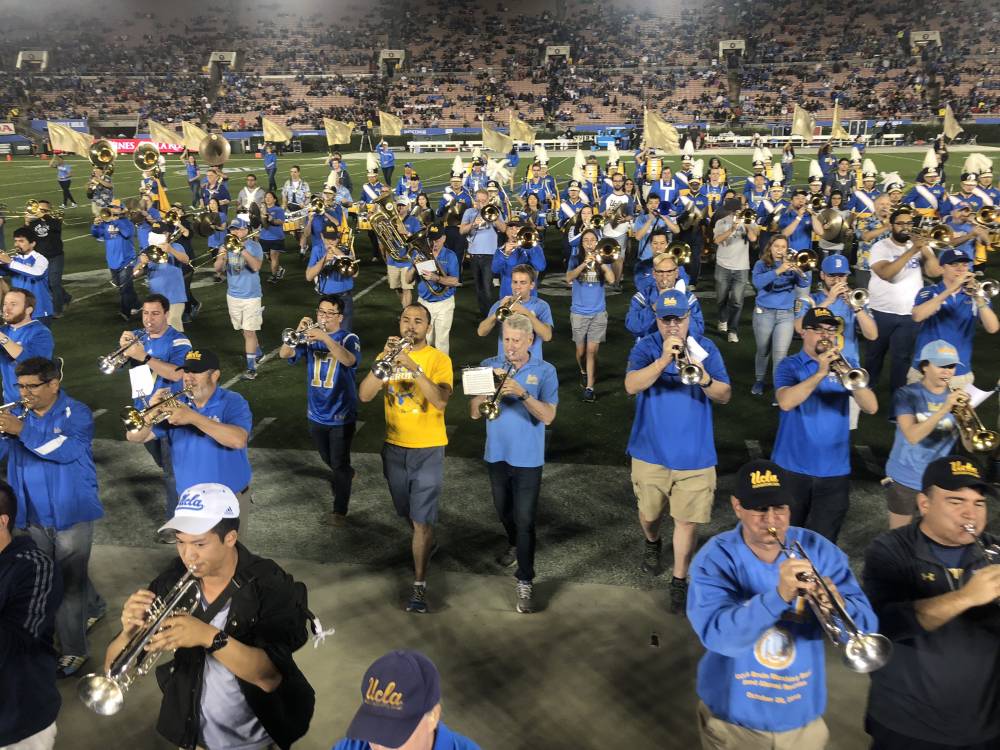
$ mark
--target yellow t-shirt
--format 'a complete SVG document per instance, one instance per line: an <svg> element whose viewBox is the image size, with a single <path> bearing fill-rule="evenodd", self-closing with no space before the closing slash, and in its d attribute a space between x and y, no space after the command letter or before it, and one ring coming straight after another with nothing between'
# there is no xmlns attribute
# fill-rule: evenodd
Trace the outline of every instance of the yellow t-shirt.
<svg viewBox="0 0 1000 750"><path fill-rule="evenodd" d="M404 448L423 448L447 445L444 412L431 405L415 382L415 375L398 364L384 389L386 432L386 442ZM423 370L432 383L453 385L452 363L449 356L428 345L418 351L412 351L408 354Z"/></svg>

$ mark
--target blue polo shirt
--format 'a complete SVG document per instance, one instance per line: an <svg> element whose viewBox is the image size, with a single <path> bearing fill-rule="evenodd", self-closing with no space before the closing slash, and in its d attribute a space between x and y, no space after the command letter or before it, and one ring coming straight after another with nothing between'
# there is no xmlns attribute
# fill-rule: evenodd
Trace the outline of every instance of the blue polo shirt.
<svg viewBox="0 0 1000 750"><path fill-rule="evenodd" d="M494 420L486 420L486 442L484 458L488 463L505 462L511 466L527 468L542 466L544 462L544 424L531 415L522 401L512 397L505 397L500 400L500 416ZM528 362L516 371L512 371L509 377L522 385L531 396L542 402L553 404L558 404L558 377L554 366L531 355ZM505 367L505 357L498 356L481 361L481 365L501 369Z"/></svg>
<svg viewBox="0 0 1000 750"><path fill-rule="evenodd" d="M713 427L711 401L699 385L685 385L681 382L676 362L671 362L653 385L636 395L635 414L626 452L634 458L675 470L698 470L716 466L717 461ZM661 356L664 338L656 331L640 339L633 347L628 358L627 372L641 370ZM713 379L728 384L730 380L718 347L710 340L702 336L691 336L709 354L701 364Z"/></svg>
<svg viewBox="0 0 1000 750"><path fill-rule="evenodd" d="M172 452L176 487L178 494L197 483L214 482L226 485L237 494L249 486L252 477L247 448L235 449L225 447L190 425L170 425L167 421L153 426L153 433L157 438L168 437ZM238 393L218 387L203 407L199 408L189 401L190 407L195 411L219 423L235 425L250 433L253 425L250 407L245 398Z"/></svg>
<svg viewBox="0 0 1000 750"><path fill-rule="evenodd" d="M473 229L467 236L469 244L467 251L469 255L485 255L492 256L496 251L498 244L498 235L492 224L487 224L477 230ZM479 208L468 208L461 218L461 224L474 223L479 214Z"/></svg>
<svg viewBox="0 0 1000 750"><path fill-rule="evenodd" d="M244 259L241 268L237 272L228 260L225 265L227 282L227 295L237 299L253 299L262 297L262 292L259 271L252 271ZM262 261L265 253L258 241L250 239L245 242L244 247L251 256Z"/></svg>
<svg viewBox="0 0 1000 750"><path fill-rule="evenodd" d="M480 750L479 746L469 739L450 730L443 722L439 722L436 731L435 738L432 750ZM331 750L371 750L371 745L366 741L348 739L344 738L337 743Z"/></svg>
<svg viewBox="0 0 1000 750"><path fill-rule="evenodd" d="M853 307L840 297L834 303L828 306L829 310L844 321L843 344L841 348L842 353L851 360L859 360L860 356L858 344L856 314ZM794 307L796 319L803 318L808 310L819 305L826 299L827 295L825 291L817 291L806 297L796 298Z"/></svg>
<svg viewBox="0 0 1000 750"><path fill-rule="evenodd" d="M297 347L292 357L287 360L292 366L305 358L307 379L307 416L310 421L325 426L341 426L356 422L358 402L355 375L361 356L360 340L356 334L343 330L331 334L332 339L353 354L356 359L354 366L346 367L331 355L325 343L316 341Z"/></svg>
<svg viewBox="0 0 1000 750"><path fill-rule="evenodd" d="M322 271L314 280L314 288L317 293L322 295L331 294L339 294L354 289L354 277L344 276L333 271ZM326 249L322 246L313 246L308 266L314 265L326 256Z"/></svg>
<svg viewBox="0 0 1000 750"><path fill-rule="evenodd" d="M148 338L144 341L143 348L147 354L161 361L170 363L178 367L184 364L186 355L192 348L191 342L185 333L179 331L168 325L163 334L156 338ZM159 389L165 387L173 389L178 381L169 381L156 374L152 391L147 397L149 397ZM146 403L141 399L135 399L134 404L137 409L145 408ZM145 332L142 328L131 332L133 336L137 337Z"/></svg>
<svg viewBox="0 0 1000 750"><path fill-rule="evenodd" d="M778 430L771 460L787 470L816 477L835 477L850 474L849 394L832 371L799 406L789 411L780 410ZM776 392L781 388L797 385L818 371L818 362L802 351L784 359L779 364L774 377L774 387ZM845 357L852 367L858 366L856 360Z"/></svg>
<svg viewBox="0 0 1000 750"><path fill-rule="evenodd" d="M185 303L187 299L183 278L183 273L179 261L171 255L165 263L156 263L150 262L146 267L149 288L151 293L164 295L171 304ZM170 243L173 249L184 252L184 248L179 243Z"/></svg>
<svg viewBox="0 0 1000 750"><path fill-rule="evenodd" d="M285 234L282 225L286 216L286 211L281 207L276 205L266 209L266 214L271 220L279 223L275 224L265 223L258 238L264 241L281 241L285 239Z"/></svg>
<svg viewBox="0 0 1000 750"><path fill-rule="evenodd" d="M792 234L788 239L789 249L797 251L810 250L812 241L812 217L807 211L801 218ZM798 216L794 209L790 208L782 213L778 222L779 232L783 232Z"/></svg>
<svg viewBox="0 0 1000 750"><path fill-rule="evenodd" d="M584 271L573 280L571 291L571 313L586 316L596 315L606 310L606 300L604 286L604 280L599 267L594 272ZM571 267L575 268L579 264L578 259L570 258Z"/></svg>
<svg viewBox="0 0 1000 750"><path fill-rule="evenodd" d="M459 277L460 267L456 254L446 247L442 247L436 259L443 276ZM441 301L454 296L456 291L456 287L448 286L444 287L444 292L439 295L432 294L428 284L418 273L417 277L418 281L417 288L419 298L429 302Z"/></svg>
<svg viewBox="0 0 1000 750"><path fill-rule="evenodd" d="M957 349L960 362L955 370L955 375L964 375L970 371L976 322L979 316L972 298L961 290L947 298L935 314L920 323L914 348L913 368L917 368L919 363L919 354L924 345L935 340L945 340ZM945 288L943 281L922 288L915 298L915 306L925 302L942 292Z"/></svg>
<svg viewBox="0 0 1000 750"><path fill-rule="evenodd" d="M896 428L893 444L885 467L886 475L905 487L915 490L921 490L923 472L930 462L951 454L958 438L957 426L954 416L950 414L941 419L934 431L916 444L912 444L904 437L900 427ZM917 382L902 387L896 390L893 397L893 417L905 414L911 415L919 422L928 419L943 406L950 392L947 388L940 394L933 393Z"/></svg>
<svg viewBox="0 0 1000 750"><path fill-rule="evenodd" d="M136 255L132 242L132 238L135 233L135 226L127 219L119 218L112 221L91 225L91 235L104 244L108 268L115 271L135 259Z"/></svg>
<svg viewBox="0 0 1000 750"><path fill-rule="evenodd" d="M542 247L536 244L529 249L525 249L518 245L509 255L505 255L499 247L493 256L492 267L492 273L500 275L500 283L499 294L501 298L512 294L511 279L512 273L515 267L523 264L532 266L540 273L546 269L546 261ZM532 291L532 296L537 296L537 288Z"/></svg>
<svg viewBox="0 0 1000 750"><path fill-rule="evenodd" d="M778 266L767 266L763 260L758 260L754 265L752 271L752 282L756 290L756 306L762 308L785 310L792 310L797 296L796 288L808 288L811 283L812 275L810 271L803 275L791 270L783 273L779 276L776 272Z"/></svg>
<svg viewBox="0 0 1000 750"><path fill-rule="evenodd" d="M0 333L21 346L23 350L19 358L15 360L7 353L6 348L0 347L0 377L2 381L4 404L20 400L15 371L17 364L33 357L44 357L51 360L54 348L54 341L51 331L38 320L30 320L26 324L16 328L8 324L0 326Z"/></svg>
<svg viewBox="0 0 1000 750"><path fill-rule="evenodd" d="M522 306L533 313L541 322L550 326L554 325L551 309L546 301L538 297L531 297L527 300L520 302ZM542 360L542 340L536 333L530 348L530 355L537 360ZM498 356L503 358L504 352L502 333L502 324L498 324ZM488 316L493 317L500 306L500 300L496 300L490 308Z"/></svg>

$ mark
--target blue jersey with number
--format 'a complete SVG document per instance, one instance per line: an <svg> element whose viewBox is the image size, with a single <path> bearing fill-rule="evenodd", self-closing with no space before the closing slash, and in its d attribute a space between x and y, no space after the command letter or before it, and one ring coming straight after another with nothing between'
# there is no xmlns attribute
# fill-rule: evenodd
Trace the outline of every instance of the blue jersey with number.
<svg viewBox="0 0 1000 750"><path fill-rule="evenodd" d="M356 334L342 330L332 333L331 338L355 356L355 365L346 367L333 357L324 343L318 341L297 347L294 354L288 361L291 366L304 358L306 362L307 388L307 416L310 421L327 426L340 426L356 422L358 404L355 376L356 369L361 357L360 339Z"/></svg>

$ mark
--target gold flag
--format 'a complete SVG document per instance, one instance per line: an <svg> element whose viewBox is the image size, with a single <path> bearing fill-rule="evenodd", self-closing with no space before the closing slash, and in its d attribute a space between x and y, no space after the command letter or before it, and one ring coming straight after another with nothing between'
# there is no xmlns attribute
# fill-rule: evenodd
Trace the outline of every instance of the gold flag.
<svg viewBox="0 0 1000 750"><path fill-rule="evenodd" d="M502 154L508 154L513 147L513 139L499 132L495 129L483 122L482 128L483 148Z"/></svg>
<svg viewBox="0 0 1000 750"><path fill-rule="evenodd" d="M797 104L795 104L793 113L791 135L800 135L807 143L811 142L814 136L815 120L811 114Z"/></svg>
<svg viewBox="0 0 1000 750"><path fill-rule="evenodd" d="M389 136L398 136L402 135L402 120L394 115L385 112L379 111L380 127L380 133L382 137Z"/></svg>
<svg viewBox="0 0 1000 750"><path fill-rule="evenodd" d="M184 146L187 150L197 152L202 141L208 137L208 133L196 124L185 121L182 124L182 130L183 134L182 139Z"/></svg>
<svg viewBox="0 0 1000 750"><path fill-rule="evenodd" d="M956 136L964 130L959 124L952 111L950 104L946 104L943 119L943 133L949 140L953 140Z"/></svg>
<svg viewBox="0 0 1000 750"><path fill-rule="evenodd" d="M529 145L534 145L536 134L535 130L529 126L526 122L514 115L512 110L510 116L509 130L511 138L516 141L524 142Z"/></svg>
<svg viewBox="0 0 1000 750"><path fill-rule="evenodd" d="M265 142L280 143L288 143L292 138L293 134L290 128L266 117L261 117Z"/></svg>
<svg viewBox="0 0 1000 750"><path fill-rule="evenodd" d="M354 128L353 124L330 119L324 117L323 120L328 145L331 146L350 143L351 134Z"/></svg>
<svg viewBox="0 0 1000 750"><path fill-rule="evenodd" d="M840 121L839 100L835 102L835 106L833 120L831 125L830 140L846 140L850 139L850 135L842 126Z"/></svg>
<svg viewBox="0 0 1000 750"><path fill-rule="evenodd" d="M69 153L73 153L88 158L90 146L94 138L89 134L76 131L69 127L50 121L47 125L52 149Z"/></svg>
<svg viewBox="0 0 1000 750"><path fill-rule="evenodd" d="M656 148L667 154L680 154L679 135L675 127L666 121L658 113L645 110L644 117L644 137L647 147Z"/></svg>

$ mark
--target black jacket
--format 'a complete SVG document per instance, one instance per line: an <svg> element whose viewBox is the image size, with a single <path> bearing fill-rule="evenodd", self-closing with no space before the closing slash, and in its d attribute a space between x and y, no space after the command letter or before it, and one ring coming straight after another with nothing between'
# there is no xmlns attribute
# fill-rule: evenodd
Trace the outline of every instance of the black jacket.
<svg viewBox="0 0 1000 750"><path fill-rule="evenodd" d="M309 617L304 584L297 582L274 562L254 555L237 542L238 560L233 582L237 587L232 596L225 631L234 639L246 645L263 649L282 675L281 683L273 693L267 693L253 685L237 678L246 701L274 742L284 750L307 732L314 708L315 698L313 690L291 656L308 640L307 623ZM164 695L157 725L158 732L171 743L183 748L194 748L199 740L200 720L200 698L205 652L203 648L184 648L176 651L172 662L156 668L157 679ZM184 573L184 563L178 558L148 588L159 596L165 594Z"/></svg>
<svg viewBox="0 0 1000 750"><path fill-rule="evenodd" d="M984 562L976 544L968 544L961 562L962 572L957 580L935 557L917 523L879 535L866 551L862 585L879 619L880 631L893 641L894 651L888 665L871 674L868 715L880 724L907 737L949 746L978 744L1000 736L1000 606L994 603L970 609L932 633L924 630L916 618L913 602L958 590ZM983 534L983 541L988 545L996 542L995 536Z"/></svg>
<svg viewBox="0 0 1000 750"><path fill-rule="evenodd" d="M43 730L55 721L62 702L56 686L56 653L52 647L55 613L62 599L62 582L58 569L49 557L39 550L30 536L18 536L0 554L0 747L14 744Z"/></svg>

